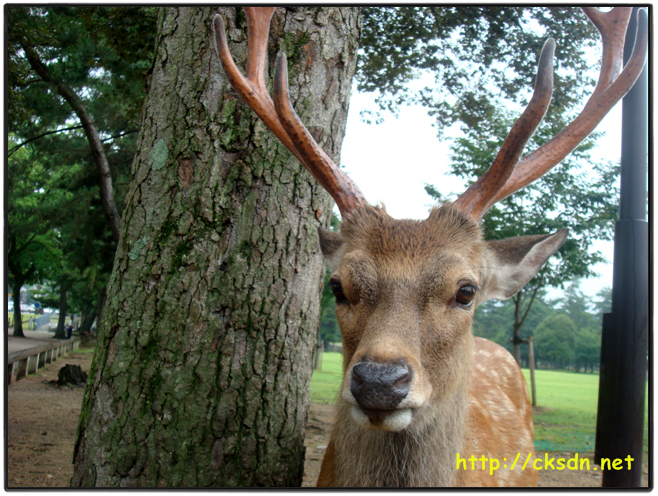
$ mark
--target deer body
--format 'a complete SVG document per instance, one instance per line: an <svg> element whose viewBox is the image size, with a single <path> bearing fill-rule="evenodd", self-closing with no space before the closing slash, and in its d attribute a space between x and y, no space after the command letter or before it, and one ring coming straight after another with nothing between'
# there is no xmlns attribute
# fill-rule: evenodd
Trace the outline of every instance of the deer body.
<svg viewBox="0 0 658 496"><path fill-rule="evenodd" d="M281 52L277 58L271 99L264 82L269 23L275 7L245 8L250 33L246 78L237 68L229 52L221 16L215 16L213 23L217 52L231 84L274 133L332 196L344 216L340 234L320 230L320 245L332 273L330 281L336 300L336 311L343 342L343 379L334 427L318 481L318 486L534 486L538 480L530 457L533 451L532 412L523 376L511 355L497 344L472 336L471 329L474 307L488 299L506 299L516 294L563 244L567 235L566 228L550 235L520 237L499 241L483 241L478 221L492 205L540 177L570 153L633 85L644 65L648 34L646 11L641 15L632 56L621 71L623 42L632 8L616 8L606 14L593 7L582 8L603 35L603 58L598 85L580 115L551 141L521 159L522 151L546 112L552 95L552 60L555 43L549 39L540 54L535 88L532 99L506 139L491 167L452 204L434 209L424 221L391 219L384 209L368 205L358 187L325 154L296 115L288 98L286 57Z"/></svg>

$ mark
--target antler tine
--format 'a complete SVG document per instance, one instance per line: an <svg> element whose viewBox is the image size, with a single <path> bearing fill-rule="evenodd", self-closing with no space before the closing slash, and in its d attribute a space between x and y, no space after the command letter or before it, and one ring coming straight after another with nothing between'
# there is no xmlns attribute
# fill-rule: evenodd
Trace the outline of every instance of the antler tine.
<svg viewBox="0 0 658 496"><path fill-rule="evenodd" d="M260 8L248 7L244 7L248 25L248 44L247 63L246 70L248 78L256 82L258 87L267 93L265 83L265 61L270 22L276 7L264 7Z"/></svg>
<svg viewBox="0 0 658 496"><path fill-rule="evenodd" d="M622 64L622 52L627 23L623 21L624 17L630 18L631 8L618 8L608 13L597 12L588 7L585 12L601 32L603 43L603 57L600 78L595 91L579 115L550 141L525 157L519 162L509 180L493 200L492 204L503 199L539 178L560 162L580 144L596 127L614 105L632 88L644 67L648 43L648 19L646 10L642 9L638 12L638 25L633 50L630 58L618 77L614 78L615 73ZM619 9L628 10L615 12Z"/></svg>
<svg viewBox="0 0 658 496"><path fill-rule="evenodd" d="M266 49L270 22L275 8L262 8L250 7L245 9L248 23L248 37L247 78L243 77L232 59L227 44L223 20L219 14L215 16L213 24L217 51L230 83L245 101L313 176L333 197L343 216L351 212L359 205L366 203L364 196L354 182L329 158L315 141L293 110L288 96L286 59L283 53L278 53L275 71L275 102L271 99L265 85L265 65Z"/></svg>
<svg viewBox="0 0 658 496"><path fill-rule="evenodd" d="M479 220L493 203L493 199L500 190L507 182L520 158L525 146L546 114L551 98L553 86L553 60L556 42L552 39L548 39L543 46L539 60L535 88L531 100L523 113L515 123L509 133L494 161L487 171L458 198L454 203L461 211Z"/></svg>
<svg viewBox="0 0 658 496"><path fill-rule="evenodd" d="M233 60L228 47L224 24L221 15L216 14L213 20L213 27L216 49L229 81L241 97L254 111L283 144L305 165L303 159L284 130L279 121L272 101L265 85L264 73L269 24L275 9L273 6L265 8L245 8L248 22L248 34L247 79L243 76Z"/></svg>
<svg viewBox="0 0 658 496"><path fill-rule="evenodd" d="M360 204L365 203L365 199L356 185L333 162L316 142L299 118L292 107L289 97L288 88L287 61L284 52L279 52L276 63L273 90L275 107L280 121L284 128L307 163L313 164L314 168L308 168L313 175L333 197L338 205L341 212L350 212Z"/></svg>
<svg viewBox="0 0 658 496"><path fill-rule="evenodd" d="M632 9L614 9L610 12L604 13L596 7L582 7L583 11L590 20L597 28L603 40L602 47L602 60L599 78L595 90L590 98L597 95L611 84L618 76L622 67L625 36L629 21L632 13ZM617 25L619 28L615 29Z"/></svg>

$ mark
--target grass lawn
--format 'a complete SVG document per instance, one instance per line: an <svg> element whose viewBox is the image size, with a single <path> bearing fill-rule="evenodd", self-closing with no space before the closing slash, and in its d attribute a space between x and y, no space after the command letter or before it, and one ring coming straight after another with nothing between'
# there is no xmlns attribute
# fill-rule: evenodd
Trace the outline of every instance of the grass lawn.
<svg viewBox="0 0 658 496"><path fill-rule="evenodd" d="M564 371L536 370L538 408L534 413L535 431L535 448L539 450L552 451L594 452L599 375L595 374L577 373ZM331 403L336 399L342 376L342 356L338 353L324 352L321 370L314 370L311 381L311 401L318 403ZM647 434L648 414L645 408L645 426L644 451L647 452ZM523 372L529 384L529 371L524 368Z"/></svg>
<svg viewBox="0 0 658 496"><path fill-rule="evenodd" d="M317 403L333 403L336 399L342 378L342 354L335 352L324 352L322 356L322 365L320 370L314 370L312 376L310 389L311 401Z"/></svg>
<svg viewBox="0 0 658 496"><path fill-rule="evenodd" d="M598 400L599 374L578 373L566 371L536 370L537 394L538 407L534 411L535 435L535 448L539 450L558 451L593 452L595 444L596 418ZM647 452L647 432L648 420L647 404L645 400L644 452ZM529 385L529 370L523 369L524 376Z"/></svg>

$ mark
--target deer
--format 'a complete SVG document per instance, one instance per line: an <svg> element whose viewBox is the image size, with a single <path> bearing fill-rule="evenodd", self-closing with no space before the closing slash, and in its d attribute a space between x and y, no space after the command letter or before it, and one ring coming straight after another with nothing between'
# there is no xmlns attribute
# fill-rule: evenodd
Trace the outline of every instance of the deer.
<svg viewBox="0 0 658 496"><path fill-rule="evenodd" d="M580 114L549 142L522 158L523 150L548 109L552 94L554 41L548 38L540 54L534 92L525 110L514 124L490 168L454 202L434 207L425 220L393 219L382 206L369 205L358 187L324 152L295 113L289 98L286 54L277 54L271 98L265 82L266 52L269 24L276 7L247 7L248 51L245 78L230 56L222 15L216 14L212 23L216 50L230 84L276 136L334 199L343 217L339 233L319 228L320 248L331 271L330 281L343 344L343 375L333 427L317 483L318 487L536 486L538 477L533 458L533 417L527 387L518 364L506 349L490 341L472 335L473 310L485 300L509 298L523 288L565 241L568 231L493 241L484 240L479 223L488 208L539 178L566 157L592 132L611 108L630 90L643 69L647 52L648 26L646 11L641 10L632 56L624 67L622 60L624 38L633 9L618 7L606 13L592 6L582 9L601 34L603 52L598 84Z"/></svg>

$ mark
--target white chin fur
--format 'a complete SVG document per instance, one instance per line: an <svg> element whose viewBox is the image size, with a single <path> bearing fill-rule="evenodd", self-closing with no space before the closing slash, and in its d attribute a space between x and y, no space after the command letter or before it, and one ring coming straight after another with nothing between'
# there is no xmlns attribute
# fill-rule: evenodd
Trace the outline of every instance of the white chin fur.
<svg viewBox="0 0 658 496"><path fill-rule="evenodd" d="M371 423L367 415L356 405L351 405L351 415L354 421L359 425L363 427L378 430L383 430L396 432L401 431L408 427L411 423L412 417L411 409L405 409L395 410L384 419L382 425L376 426Z"/></svg>

